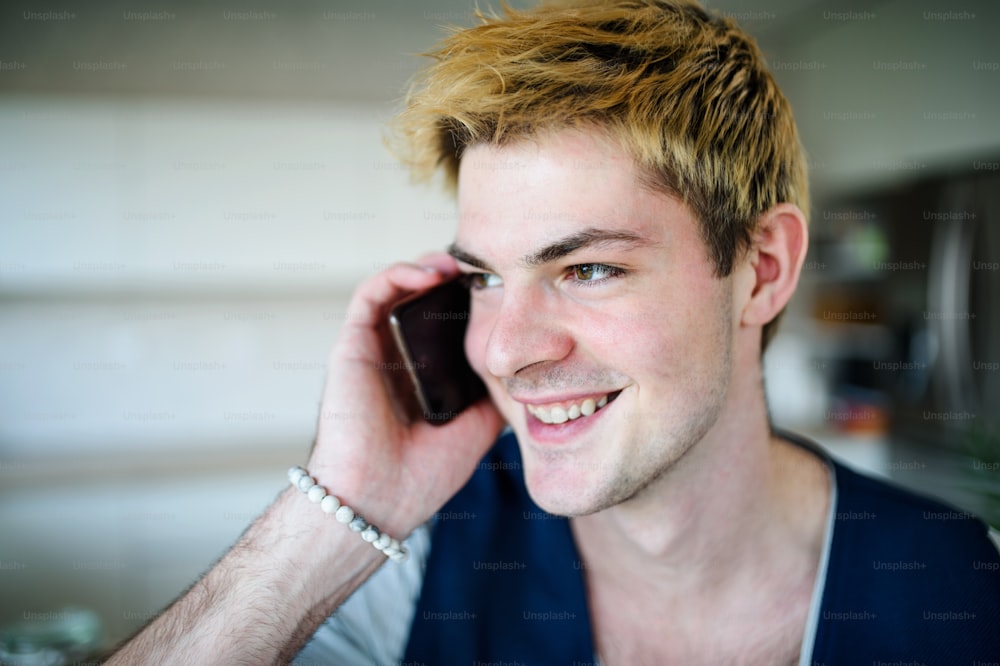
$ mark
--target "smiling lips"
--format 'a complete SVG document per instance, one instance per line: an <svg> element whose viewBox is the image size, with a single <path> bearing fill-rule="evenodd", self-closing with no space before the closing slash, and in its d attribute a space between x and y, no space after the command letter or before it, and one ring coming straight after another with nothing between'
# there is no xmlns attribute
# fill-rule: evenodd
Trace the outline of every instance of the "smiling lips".
<svg viewBox="0 0 1000 666"><path fill-rule="evenodd" d="M527 411L541 422L546 424L555 425L590 416L616 398L620 391L615 391L610 393L602 394L572 401L543 404L525 404Z"/></svg>

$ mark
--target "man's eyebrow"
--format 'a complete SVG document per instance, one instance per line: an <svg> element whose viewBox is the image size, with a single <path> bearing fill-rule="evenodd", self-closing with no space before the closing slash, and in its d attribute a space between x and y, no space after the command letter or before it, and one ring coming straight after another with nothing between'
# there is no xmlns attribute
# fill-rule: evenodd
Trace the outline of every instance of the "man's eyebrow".
<svg viewBox="0 0 1000 666"><path fill-rule="evenodd" d="M652 244L650 240L645 236L629 231L588 228L555 241L522 258L522 264L533 267L543 265L560 259L580 249L612 245L639 246ZM447 249L448 253L457 260L488 272L495 272L488 262L465 250L456 243L452 243Z"/></svg>
<svg viewBox="0 0 1000 666"><path fill-rule="evenodd" d="M448 246L447 251L450 256L459 261L491 273L495 272L486 261L463 249L457 243L453 243Z"/></svg>
<svg viewBox="0 0 1000 666"><path fill-rule="evenodd" d="M580 249L606 246L611 245L623 245L630 247L648 245L652 242L645 236L630 231L589 228L578 232L574 233L556 241L523 258L523 263L529 266L537 266L558 260Z"/></svg>

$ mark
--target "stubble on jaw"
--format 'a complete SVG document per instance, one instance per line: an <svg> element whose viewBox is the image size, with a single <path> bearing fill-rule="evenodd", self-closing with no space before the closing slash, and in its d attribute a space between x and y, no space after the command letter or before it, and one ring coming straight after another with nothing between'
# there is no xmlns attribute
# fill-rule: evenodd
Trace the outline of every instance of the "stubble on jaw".
<svg viewBox="0 0 1000 666"><path fill-rule="evenodd" d="M587 508L571 512L559 511L560 515L574 517L593 514L625 502L639 499L654 486L669 482L669 476L681 472L690 453L717 422L726 401L733 369L732 351L733 343L732 299L731 280L722 277L718 286L722 293L716 321L722 322L713 337L712 348L717 349L720 355L709 377L697 377L697 385L707 388L702 395L688 402L689 410L673 429L651 434L651 439L640 446L630 448L631 456L627 459L589 463L601 467L614 466L610 481L591 488L580 488L580 495L589 497L582 502ZM546 465L556 463L569 469L573 468L572 452L553 452L548 455L536 451L535 455ZM658 416L634 414L624 416L628 420ZM670 410L671 405L663 405L664 412ZM656 456L642 456L652 451Z"/></svg>

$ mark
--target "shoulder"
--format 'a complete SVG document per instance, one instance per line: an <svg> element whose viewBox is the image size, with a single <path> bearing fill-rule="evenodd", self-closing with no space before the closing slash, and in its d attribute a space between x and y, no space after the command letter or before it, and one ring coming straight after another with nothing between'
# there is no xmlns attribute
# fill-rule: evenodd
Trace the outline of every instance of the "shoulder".
<svg viewBox="0 0 1000 666"><path fill-rule="evenodd" d="M956 560L969 557L997 557L997 547L991 540L987 525L973 514L938 500L910 491L892 483L856 472L834 461L837 491L836 530L842 537L838 545L866 552L879 553L919 554L936 559Z"/></svg>
<svg viewBox="0 0 1000 666"><path fill-rule="evenodd" d="M1000 622L1000 556L984 522L970 513L887 482L860 474L839 463L834 463L837 498L814 659L829 663L861 663L891 655L896 658L945 663L970 663L1000 652L1000 636L994 629Z"/></svg>
<svg viewBox="0 0 1000 666"><path fill-rule="evenodd" d="M929 496L907 489L889 480L861 473L832 457L820 446L808 439L793 433L780 431L783 438L811 452L824 461L830 471L833 491L829 521L832 536L830 550L835 554L843 551L852 559L873 556L920 556L938 560L953 561L974 557L994 559L999 556L997 535L976 515Z"/></svg>

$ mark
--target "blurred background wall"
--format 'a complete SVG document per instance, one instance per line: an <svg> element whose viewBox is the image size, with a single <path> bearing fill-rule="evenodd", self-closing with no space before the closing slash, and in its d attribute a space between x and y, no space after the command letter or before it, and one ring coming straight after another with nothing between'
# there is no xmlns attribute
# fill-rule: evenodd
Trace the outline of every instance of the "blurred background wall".
<svg viewBox="0 0 1000 666"><path fill-rule="evenodd" d="M0 624L55 617L68 605L94 609L103 626L102 642L112 643L142 625L218 557L282 487L286 466L304 461L311 441L328 348L346 314L347 295L362 276L449 242L456 217L450 200L438 190L413 187L382 145L383 123L398 106L408 79L448 24L470 25L473 3L466 0L404 0L201 3L180 2L7 3L0 13L0 593ZM810 158L813 189L813 246L800 293L767 360L772 411L778 424L805 431L860 465L980 510L997 486L997 460L949 448L901 447L894 435L900 386L932 382L935 349L918 354L900 341L894 294L912 287L916 316L935 290L927 285L937 226L979 214L980 234L988 214L934 200L906 216L897 216L899 192L949 190L951 181L976 181L978 202L1000 164L1000 54L994 34L1000 12L992 2L721 0L710 5L740 21L757 37L795 110ZM974 390L947 408L914 401L910 408L930 427L958 421L962 433L983 431L986 390L996 386L1000 355L980 342L1000 334L992 323L981 325L967 362L977 363ZM966 304L965 314L998 309L996 245L979 243L976 307ZM900 236L929 239L908 255L898 253ZM973 465L974 487L944 470Z"/></svg>

